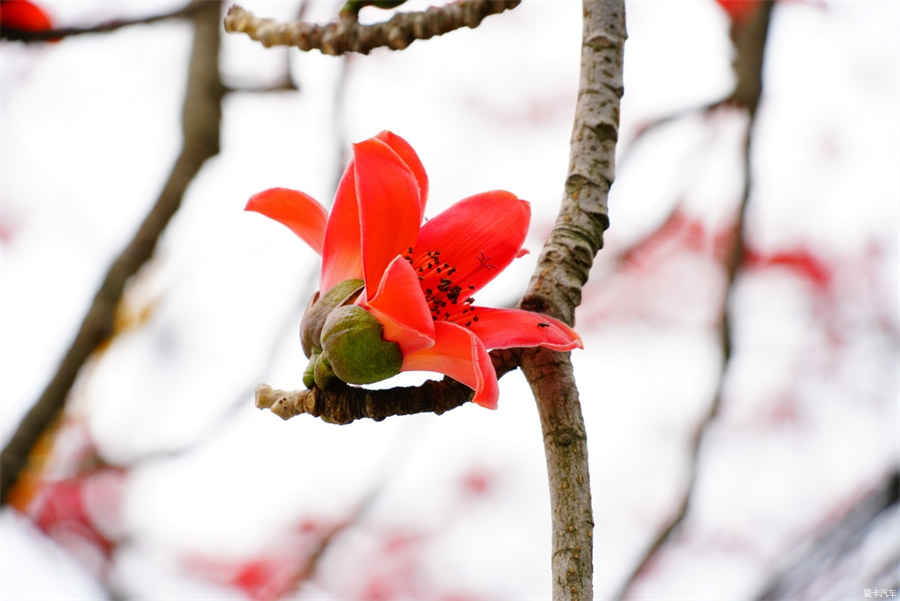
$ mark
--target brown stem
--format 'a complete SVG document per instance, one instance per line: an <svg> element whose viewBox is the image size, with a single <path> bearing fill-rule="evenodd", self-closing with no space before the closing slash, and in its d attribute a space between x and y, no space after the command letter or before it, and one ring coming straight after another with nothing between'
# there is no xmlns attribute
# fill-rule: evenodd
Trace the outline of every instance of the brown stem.
<svg viewBox="0 0 900 601"><path fill-rule="evenodd" d="M623 92L622 74L624 42L626 38L625 9L623 0L583 0L583 28L580 81L570 149L570 164L560 211L553 230L541 253L536 270L521 304L524 309L548 313L571 324L594 258L603 243L603 232L608 227L607 196L614 177L615 153L619 122L619 102ZM535 396L542 425L551 501L553 601L589 601L593 599L592 582L593 525L585 429L569 354L543 349L523 351L521 366Z"/></svg>
<svg viewBox="0 0 900 601"><path fill-rule="evenodd" d="M30 43L54 41L62 38L79 35L112 32L128 26L154 23L166 20L191 17L210 4L219 5L217 1L202 3L191 3L181 8L151 16L129 19L117 19L90 26L78 27L65 27L48 30L34 31L11 29L0 29L0 39L4 39L26 43Z"/></svg>
<svg viewBox="0 0 900 601"><path fill-rule="evenodd" d="M471 389L449 378L438 381L429 381L420 386L373 390L348 386L337 381L325 390L314 388L309 390L291 391L276 390L266 386L260 386L256 392L256 403L259 408L270 409L285 420L300 414L308 414L336 424L346 424L358 419L367 418L379 421L394 415L406 415L426 412L440 414L460 406L472 399L473 393ZM498 378L515 368L518 362L518 351L513 350L491 351L491 356Z"/></svg>
<svg viewBox="0 0 900 601"><path fill-rule="evenodd" d="M522 0L460 0L440 7L430 7L424 11L398 13L386 22L369 25L360 25L355 19L347 18L324 25L313 24L300 21L289 23L280 23L272 19L260 18L236 4L229 8L224 24L227 32L242 32L267 47L276 46L293 46L305 51L319 49L323 54L336 55L352 52L367 54L376 47L385 47L395 50L404 49L417 39L427 39L466 26L476 28L484 18L518 6Z"/></svg>
<svg viewBox="0 0 900 601"><path fill-rule="evenodd" d="M196 0L193 12L194 38L188 73L188 81L182 116L183 143L181 151L156 202L144 219L135 235L110 266L80 326L78 333L66 352L57 370L39 398L24 417L0 456L0 503L5 500L39 435L62 410L69 392L82 366L103 341L113 333L114 316L127 282L151 257L161 234L179 207L186 189L207 159L218 153L223 88L219 78L218 64L219 42L219 2Z"/></svg>
<svg viewBox="0 0 900 601"><path fill-rule="evenodd" d="M719 331L722 359L718 382L712 401L694 429L689 442L689 463L687 483L673 515L660 526L649 545L627 576L614 599L627 599L641 576L671 540L673 534L688 515L698 476L702 445L722 407L725 382L733 359L734 294L744 252L747 223L745 218L752 191L752 152L754 127L762 89L762 66L772 10L772 2L763 2L752 21L744 26L746 30L734 38L740 44L735 51L745 57L736 59L736 73L738 77L734 95L741 98L740 104L749 112L743 151L743 174L744 182L731 249L725 260L726 291L719 322ZM737 90L753 90L756 96L748 97ZM752 82L741 82L751 78Z"/></svg>

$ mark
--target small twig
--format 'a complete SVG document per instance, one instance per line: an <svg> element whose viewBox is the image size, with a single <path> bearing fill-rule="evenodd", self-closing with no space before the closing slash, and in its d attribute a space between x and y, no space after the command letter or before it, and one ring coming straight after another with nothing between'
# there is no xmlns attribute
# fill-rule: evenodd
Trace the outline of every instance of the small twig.
<svg viewBox="0 0 900 601"><path fill-rule="evenodd" d="M283 48L283 73L275 83L268 85L261 86L241 85L226 86L226 93L235 93L262 94L286 91L299 91L301 88L300 84L296 82L292 70L292 58L293 54L291 48ZM300 3L296 12L296 20L302 20L308 10L311 0L303 0Z"/></svg>
<svg viewBox="0 0 900 601"><path fill-rule="evenodd" d="M152 24L161 21L191 17L200 10L210 5L211 2L191 3L181 8L164 13L144 17L129 19L117 19L90 26L74 27L65 27L47 30L34 31L13 29L0 29L0 39L4 39L26 43L48 42L62 38L80 35L112 32L122 28L135 25ZM219 4L218 0L213 0L212 4Z"/></svg>
<svg viewBox="0 0 900 601"><path fill-rule="evenodd" d="M343 533L360 524L365 516L375 504L381 493L386 488L387 482L383 476L361 499L348 517L331 528L320 540L309 556L303 568L295 578L293 586L294 591L298 590L303 584L314 579L321 564L321 560L334 543Z"/></svg>
<svg viewBox="0 0 900 601"><path fill-rule="evenodd" d="M225 86L224 92L230 94L234 93L249 94L264 94L285 91L298 91L299 88L292 79L287 78L272 84L263 86Z"/></svg>
<svg viewBox="0 0 900 601"><path fill-rule="evenodd" d="M342 57L338 77L334 87L332 105L332 134L335 141L335 163L332 189L337 190L348 161L348 139L346 123L346 104L348 84L353 62L353 55L347 54Z"/></svg>
<svg viewBox="0 0 900 601"><path fill-rule="evenodd" d="M732 95L714 101L695 106L686 107L649 120L639 127L628 142L623 144L617 160L618 168L622 170L641 143L651 134L668 125L695 115L707 115L717 110L732 103Z"/></svg>
<svg viewBox="0 0 900 601"><path fill-rule="evenodd" d="M229 9L224 21L225 31L246 33L250 38L267 46L293 46L305 51L319 49L323 54L336 55L352 52L367 54L374 48L383 47L398 50L405 48L418 39L427 39L466 26L476 28L486 16L499 13L518 6L522 0L461 0L439 7L430 7L424 11L398 13L386 22L369 25L361 25L353 19L347 18L324 25L301 22L281 23L272 19L260 18L236 4Z"/></svg>
<svg viewBox="0 0 900 601"><path fill-rule="evenodd" d="M472 398L474 392L464 385L446 377L440 381L429 381L419 386L374 390L348 386L337 381L325 390L316 389L293 391L276 390L264 385L256 389L256 405L262 409L269 409L284 420L302 414L308 414L334 424L347 424L358 419L367 418L379 421L391 416L424 413L441 414L464 404ZM490 353L498 378L514 369L518 362L518 352L514 349L496 350Z"/></svg>
<svg viewBox="0 0 900 601"><path fill-rule="evenodd" d="M726 292L722 306L719 328L722 362L716 389L711 403L694 428L689 443L689 464L687 481L675 511L660 527L647 548L624 580L621 587L613 599L626 599L641 576L671 540L674 533L688 515L695 491L700 465L700 456L704 440L722 408L725 382L733 360L734 296L744 250L747 225L746 214L752 191L752 156L753 136L759 97L745 100L742 104L748 111L748 119L743 151L743 172L744 184L731 249L725 260ZM743 76L757 78L757 84L743 84L743 89L754 89L760 96L762 92L762 66L772 9L772 2L763 2L756 14L755 21L746 27L753 32L745 36L746 45L738 48L738 52L757 54L758 58L754 60L745 60L745 64L755 64L758 68L756 72L742 71Z"/></svg>
<svg viewBox="0 0 900 601"><path fill-rule="evenodd" d="M4 502L38 437L63 409L68 395L82 367L95 351L113 332L115 311L122 297L126 283L152 256L160 236L180 206L187 187L206 161L219 152L219 135L223 89L219 77L218 65L219 43L218 2L197 0L194 14L195 34L188 72L188 80L182 115L183 146L160 195L131 240L110 266L99 289L96 293L75 337L56 371L39 398L22 420L0 456L0 503Z"/></svg>

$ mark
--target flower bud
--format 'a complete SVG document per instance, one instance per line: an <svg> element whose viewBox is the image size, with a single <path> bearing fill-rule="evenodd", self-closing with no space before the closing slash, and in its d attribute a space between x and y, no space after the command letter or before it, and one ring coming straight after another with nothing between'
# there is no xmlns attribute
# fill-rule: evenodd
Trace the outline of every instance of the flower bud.
<svg viewBox="0 0 900 601"><path fill-rule="evenodd" d="M362 279L351 279L340 283L331 288L325 295L320 298L318 291L312 299L304 314L300 324L301 344L305 355L310 358L322 350L320 340L323 326L328 316L334 309L354 300L364 286Z"/></svg>
<svg viewBox="0 0 900 601"><path fill-rule="evenodd" d="M399 373L403 358L399 345L383 339L383 327L367 310L355 305L337 307L328 316L322 328L321 340L322 354L317 360L315 370L315 382L319 386L319 364L325 361L325 365L342 381L352 384L366 384L383 380Z"/></svg>

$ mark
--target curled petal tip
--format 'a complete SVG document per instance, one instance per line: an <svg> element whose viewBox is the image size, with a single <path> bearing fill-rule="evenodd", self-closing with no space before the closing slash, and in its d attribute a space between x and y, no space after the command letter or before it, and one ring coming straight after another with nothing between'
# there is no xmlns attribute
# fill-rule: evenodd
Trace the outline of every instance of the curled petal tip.
<svg viewBox="0 0 900 601"><path fill-rule="evenodd" d="M327 212L315 199L300 191L284 188L270 188L252 196L246 204L244 210L259 213L282 224L290 229L314 249L317 253L321 254L327 218Z"/></svg>

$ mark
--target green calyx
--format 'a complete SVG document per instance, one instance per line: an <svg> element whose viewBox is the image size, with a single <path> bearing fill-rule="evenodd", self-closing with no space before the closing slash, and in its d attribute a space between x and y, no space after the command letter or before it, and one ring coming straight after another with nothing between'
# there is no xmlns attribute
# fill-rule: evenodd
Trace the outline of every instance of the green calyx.
<svg viewBox="0 0 900 601"><path fill-rule="evenodd" d="M323 327L328 315L336 308L353 301L365 285L361 279L350 279L336 285L320 298L318 292L312 299L304 314L300 324L301 344L305 355L312 359L313 355L321 353L322 349L320 340Z"/></svg>
<svg viewBox="0 0 900 601"><path fill-rule="evenodd" d="M322 329L321 339L322 353L318 356L313 371L315 384L320 387L320 380L327 385L329 372L344 382L352 384L368 384L388 378L400 372L403 356L398 344L383 340L383 327L370 313L361 307L352 305L338 307L330 313Z"/></svg>
<svg viewBox="0 0 900 601"><path fill-rule="evenodd" d="M350 384L368 384L388 378L399 373L402 362L402 353L398 344L383 340L383 327L370 313L361 307L352 304L363 288L363 281L358 279L345 281L335 286L320 298L318 293L312 300L301 321L301 341L304 353L310 360L303 374L304 386L324 389L336 378Z"/></svg>

